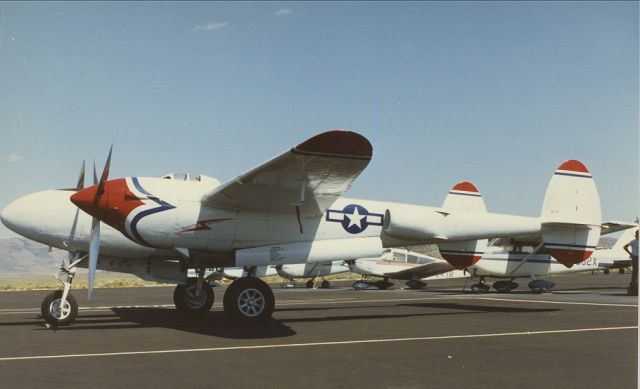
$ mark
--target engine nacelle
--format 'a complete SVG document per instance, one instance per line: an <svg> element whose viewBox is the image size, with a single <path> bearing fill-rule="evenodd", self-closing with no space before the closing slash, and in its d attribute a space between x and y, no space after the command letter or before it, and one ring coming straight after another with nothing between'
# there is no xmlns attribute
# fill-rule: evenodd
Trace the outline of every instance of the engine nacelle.
<svg viewBox="0 0 640 389"><path fill-rule="evenodd" d="M481 212L451 211L446 209L414 206L405 206L401 205L386 210L383 229L384 233L393 238L424 243L449 243L516 235L536 234L540 232L540 219L527 217Z"/></svg>
<svg viewBox="0 0 640 389"><path fill-rule="evenodd" d="M422 241L436 239L446 239L446 235L444 235L446 223L446 213L438 213L432 208L408 205L401 205L385 211L383 229L384 233L393 238L411 241Z"/></svg>

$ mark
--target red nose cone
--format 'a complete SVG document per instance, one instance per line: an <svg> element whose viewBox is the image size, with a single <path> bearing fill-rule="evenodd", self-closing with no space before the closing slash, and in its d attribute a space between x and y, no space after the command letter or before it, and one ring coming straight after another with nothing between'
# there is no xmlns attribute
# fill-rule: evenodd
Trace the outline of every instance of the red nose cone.
<svg viewBox="0 0 640 389"><path fill-rule="evenodd" d="M95 185L79 191L70 197L70 200L79 208L85 212L93 216L97 217L99 207L98 209L99 198L96 198L97 185Z"/></svg>
<svg viewBox="0 0 640 389"><path fill-rule="evenodd" d="M97 184L79 191L70 197L71 201L79 208L88 214L92 216L122 232L126 235L125 223L128 215L136 208L144 204L144 202L128 189L125 177L104 182L102 193L97 194L98 188Z"/></svg>

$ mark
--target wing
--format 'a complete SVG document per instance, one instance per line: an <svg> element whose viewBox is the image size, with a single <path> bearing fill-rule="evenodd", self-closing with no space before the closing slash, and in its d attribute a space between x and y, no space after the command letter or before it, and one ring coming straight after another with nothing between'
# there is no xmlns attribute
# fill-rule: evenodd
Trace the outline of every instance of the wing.
<svg viewBox="0 0 640 389"><path fill-rule="evenodd" d="M331 130L315 136L272 159L218 187L203 198L203 204L213 207L233 210L238 209L286 213L291 212L298 207L298 211L304 214L315 214L322 213L340 196L349 189L352 183L368 164L372 155L372 147L368 140L357 133L341 130Z"/></svg>
<svg viewBox="0 0 640 389"><path fill-rule="evenodd" d="M407 269L396 272L386 273L385 272L385 276L392 278L401 279L410 279L414 277L419 278L423 278L440 274L456 269L452 265L447 262L443 260L436 260L427 264L420 265Z"/></svg>
<svg viewBox="0 0 640 389"><path fill-rule="evenodd" d="M614 221L609 221L601 224L601 235L605 235L625 230L631 228L637 227L638 225L637 223L633 223Z"/></svg>

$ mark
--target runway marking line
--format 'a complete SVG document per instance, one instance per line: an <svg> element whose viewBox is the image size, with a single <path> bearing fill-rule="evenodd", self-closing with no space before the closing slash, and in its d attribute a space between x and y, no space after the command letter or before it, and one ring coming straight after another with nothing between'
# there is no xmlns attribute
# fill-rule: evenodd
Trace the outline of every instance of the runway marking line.
<svg viewBox="0 0 640 389"><path fill-rule="evenodd" d="M420 301L441 299L478 300L482 300L514 302L574 305L598 306L619 307L632 307L637 309L638 305L634 304L598 303L539 300L483 297L476 295L437 295L430 297L400 298L384 299L377 299L357 300L353 298L332 299L310 300L306 301L302 300L285 300L276 303L276 309L280 307L298 305L313 305L336 304L393 302L414 301ZM119 308L173 308L174 304L153 304L150 305L110 306L88 307L80 307L78 311L85 312L94 312L107 311ZM40 308L6 308L0 310L0 315L27 313L40 313ZM221 307L221 304L214 304L214 307Z"/></svg>
<svg viewBox="0 0 640 389"><path fill-rule="evenodd" d="M575 333L611 331L616 331L638 329L638 326L626 326L624 327L612 327L588 328L561 330L551 330L482 334L454 335L402 338L378 339L320 342L260 345L202 348L141 351L98 353L76 354L46 355L18 357L8 357L0 358L0 362L34 360L73 358L100 357L168 354L199 352L217 352L226 351L249 350L313 347L343 345L407 342L460 339L520 336Z"/></svg>
<svg viewBox="0 0 640 389"><path fill-rule="evenodd" d="M639 306L636 304L628 304L606 303L599 303L577 302L564 301L542 300L515 299L509 298L498 298L475 296L452 296L449 298L462 299L484 300L497 301L519 302L532 303L554 304L575 305L600 306L625 307L632 307L636 308Z"/></svg>

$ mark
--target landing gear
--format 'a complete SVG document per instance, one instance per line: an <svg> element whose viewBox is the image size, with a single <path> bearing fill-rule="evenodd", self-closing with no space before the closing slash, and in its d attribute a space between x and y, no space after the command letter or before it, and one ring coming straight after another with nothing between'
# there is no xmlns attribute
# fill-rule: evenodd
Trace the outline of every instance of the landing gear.
<svg viewBox="0 0 640 389"><path fill-rule="evenodd" d="M67 266L64 259L60 265L58 277L66 276L66 280L62 282L65 289L54 291L47 295L42 302L41 307L41 313L46 323L53 326L68 325L75 321L78 311L78 305L74 296L69 293L76 271L76 266L88 256L84 256L78 259L79 254L73 254L74 261Z"/></svg>
<svg viewBox="0 0 640 389"><path fill-rule="evenodd" d="M244 277L236 280L227 288L223 300L224 311L234 319L247 322L258 322L266 320L270 318L274 310L275 300L272 290L265 282L258 278L254 277Z"/></svg>
<svg viewBox="0 0 640 389"><path fill-rule="evenodd" d="M427 283L424 282L419 280L410 280L404 283L406 284L408 288L413 289L419 289L423 288L427 286Z"/></svg>
<svg viewBox="0 0 640 389"><path fill-rule="evenodd" d="M314 288L315 286L315 282L316 278L314 277L306 282L306 287L309 288ZM329 288L330 284L330 282L326 280L323 279L321 283L321 288Z"/></svg>
<svg viewBox="0 0 640 389"><path fill-rule="evenodd" d="M367 282L363 280L361 280L353 283L352 286L354 290L364 290L370 287L371 285Z"/></svg>
<svg viewBox="0 0 640 389"><path fill-rule="evenodd" d="M386 276L383 280L375 281L377 282L367 281L364 279L354 282L351 286L356 290L362 290L367 289L372 286L373 286L381 290L385 290L394 285L390 282Z"/></svg>
<svg viewBox="0 0 640 389"><path fill-rule="evenodd" d="M471 286L471 290L474 294L479 293L488 293L490 288L488 285L487 286L483 277L481 277L478 283L474 284Z"/></svg>
<svg viewBox="0 0 640 389"><path fill-rule="evenodd" d="M394 285L392 284L394 283L389 282L387 277L386 277L381 280L374 283L374 286L381 290L385 290Z"/></svg>
<svg viewBox="0 0 640 389"><path fill-rule="evenodd" d="M190 278L186 285L177 285L174 291L174 303L178 311L191 314L204 314L209 312L214 302L214 293L212 287L206 280Z"/></svg>
<svg viewBox="0 0 640 389"><path fill-rule="evenodd" d="M41 312L43 317L46 322L54 326L58 326L71 324L76 318L78 311L78 305L76 300L71 294L67 294L66 298L62 299L64 291L60 290L52 292L46 296L41 305Z"/></svg>
<svg viewBox="0 0 640 389"><path fill-rule="evenodd" d="M528 286L532 291L534 293L538 294L545 293L551 290L555 285L555 283L551 281L543 280L537 280L535 279L530 282L529 282Z"/></svg>
<svg viewBox="0 0 640 389"><path fill-rule="evenodd" d="M509 293L513 290L517 288L519 285L512 280L508 281L506 280L503 280L495 282L493 284L494 289L500 293Z"/></svg>

